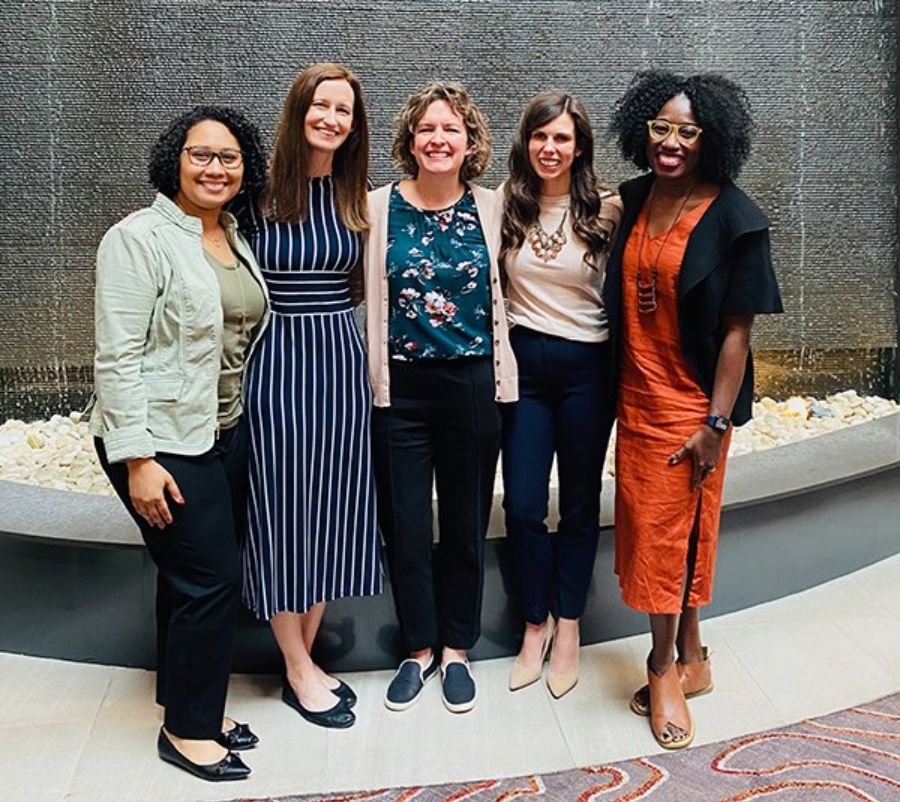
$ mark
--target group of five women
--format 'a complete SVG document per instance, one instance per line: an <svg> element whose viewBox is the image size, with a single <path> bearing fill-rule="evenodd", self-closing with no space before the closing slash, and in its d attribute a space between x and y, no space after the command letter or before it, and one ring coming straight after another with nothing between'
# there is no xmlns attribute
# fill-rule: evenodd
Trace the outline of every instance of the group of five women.
<svg viewBox="0 0 900 802"><path fill-rule="evenodd" d="M724 466L731 426L748 419L753 385L749 340L753 315L782 310L770 261L767 219L733 182L749 152L751 122L745 95L733 82L716 75L639 74L618 104L611 124L625 157L647 173L612 192L595 177L593 132L584 105L566 92L546 91L528 102L514 137L507 181L496 191L475 184L491 157L491 135L479 107L458 83L429 83L410 96L398 117L392 159L407 177L367 193L369 135L362 91L355 74L336 64L315 64L300 73L287 97L268 164L256 128L233 109L203 105L178 118L159 139L149 163L156 201L110 228L98 249L94 432L102 466L137 523L157 568L158 702L165 710L158 742L159 757L207 780L239 779L250 773L238 754L259 741L250 728L223 715L240 597L257 618L269 622L285 661L282 699L308 721L326 727L351 727L356 694L313 662L310 654L327 601L380 593L382 540L405 655L385 693L386 707L401 711L414 703L428 679L440 673L444 705L456 713L472 709L477 689L467 656L480 634L484 547L498 457L502 446L506 525L525 628L508 684L513 691L539 680L548 655L547 687L558 699L578 680L579 630L597 548L601 473L613 418L617 415L616 568L625 603L649 614L653 641L645 685L630 702L666 749L689 745L695 728L685 700L712 688L708 656L700 641L698 609L710 600ZM551 536L546 524L553 457L559 474L559 525ZM365 344L355 323L354 306L366 300ZM433 548L432 490L437 492L439 543Z"/></svg>

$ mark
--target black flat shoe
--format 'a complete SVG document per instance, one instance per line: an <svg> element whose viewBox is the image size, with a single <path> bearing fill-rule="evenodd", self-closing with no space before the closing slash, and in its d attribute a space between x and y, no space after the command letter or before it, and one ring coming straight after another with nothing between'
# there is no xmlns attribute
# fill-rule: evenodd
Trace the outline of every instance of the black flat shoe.
<svg viewBox="0 0 900 802"><path fill-rule="evenodd" d="M251 773L250 768L244 764L238 755L229 751L226 756L215 764L198 764L193 762L178 751L168 738L164 731L160 729L157 746L160 759L180 768L201 779L209 781L230 781L244 779Z"/></svg>
<svg viewBox="0 0 900 802"><path fill-rule="evenodd" d="M230 750L239 751L253 749L259 742L259 738L255 735L247 724L235 722L235 726L231 729L222 733L215 739L219 744Z"/></svg>
<svg viewBox="0 0 900 802"><path fill-rule="evenodd" d="M332 693L345 702L348 708L354 707L358 701L358 697L351 687L346 683L340 680L337 688L331 689Z"/></svg>
<svg viewBox="0 0 900 802"><path fill-rule="evenodd" d="M351 712L343 699L339 699L335 706L325 711L317 712L308 710L300 703L289 682L285 681L282 691L282 700L289 706L295 710L305 719L314 725L330 728L348 728L355 723L355 715Z"/></svg>

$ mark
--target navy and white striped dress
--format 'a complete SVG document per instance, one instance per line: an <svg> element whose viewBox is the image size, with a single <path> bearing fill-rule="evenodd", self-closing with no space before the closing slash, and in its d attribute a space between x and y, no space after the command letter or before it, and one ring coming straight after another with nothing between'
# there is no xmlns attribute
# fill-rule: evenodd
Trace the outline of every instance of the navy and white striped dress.
<svg viewBox="0 0 900 802"><path fill-rule="evenodd" d="M367 373L366 356L350 298L348 274L362 259L361 236L345 228L336 211L331 176L310 179L308 219L293 224L267 221L252 209L236 210L264 275L271 300L271 321L252 357L246 376L244 409L250 432L250 489L248 531L244 551L244 601L258 619L267 620L280 611L305 612L314 604L346 596L372 595L382 592L382 571L370 442L371 391Z"/></svg>

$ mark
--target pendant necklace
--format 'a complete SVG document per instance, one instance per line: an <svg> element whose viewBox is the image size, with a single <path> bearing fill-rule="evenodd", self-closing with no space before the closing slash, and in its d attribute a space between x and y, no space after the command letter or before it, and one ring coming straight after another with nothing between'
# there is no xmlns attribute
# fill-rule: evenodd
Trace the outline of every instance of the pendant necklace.
<svg viewBox="0 0 900 802"><path fill-rule="evenodd" d="M558 226L554 232L549 234L544 230L538 218L529 229L527 237L530 246L535 256L546 263L553 261L559 254L567 242L567 238L564 229L564 225L567 218L568 209L566 209Z"/></svg>
<svg viewBox="0 0 900 802"><path fill-rule="evenodd" d="M637 289L637 306L640 314L652 314L658 307L657 291L658 267L659 261L671 234L678 222L687 203L691 197L699 182L693 184L681 203L667 231L653 263L650 267L649 277L645 279L642 265L644 248L644 244L649 235L649 231L655 197L655 186L651 192L648 204L647 218L639 243L636 279Z"/></svg>
<svg viewBox="0 0 900 802"><path fill-rule="evenodd" d="M214 247L218 247L225 243L226 237L224 231L221 233L217 233L214 237L212 233L208 233L204 231L201 236Z"/></svg>

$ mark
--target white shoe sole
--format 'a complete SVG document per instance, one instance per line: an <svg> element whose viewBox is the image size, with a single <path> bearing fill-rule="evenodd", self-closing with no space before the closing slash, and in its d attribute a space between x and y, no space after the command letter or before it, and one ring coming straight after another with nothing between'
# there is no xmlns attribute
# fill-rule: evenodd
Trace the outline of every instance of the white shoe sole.
<svg viewBox="0 0 900 802"><path fill-rule="evenodd" d="M477 699L477 690L476 693L470 701L462 703L456 704L450 702L442 695L442 701L447 710L453 713L463 713L471 711L474 707Z"/></svg>

